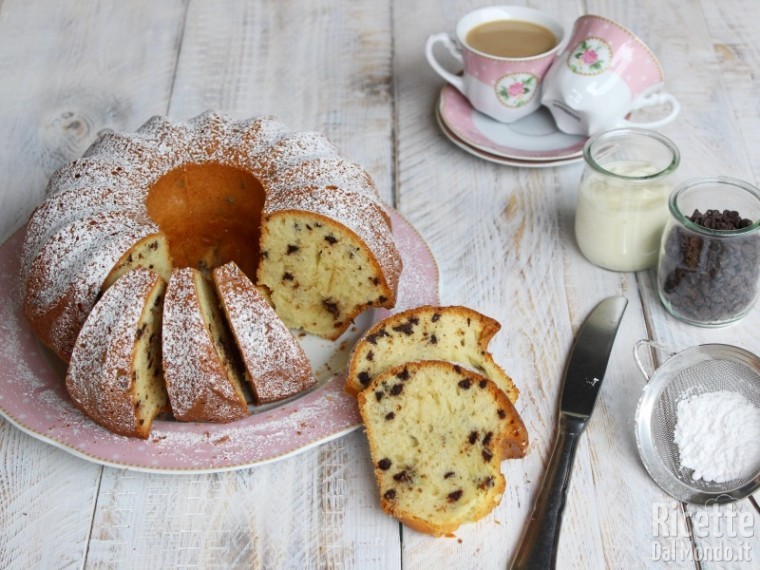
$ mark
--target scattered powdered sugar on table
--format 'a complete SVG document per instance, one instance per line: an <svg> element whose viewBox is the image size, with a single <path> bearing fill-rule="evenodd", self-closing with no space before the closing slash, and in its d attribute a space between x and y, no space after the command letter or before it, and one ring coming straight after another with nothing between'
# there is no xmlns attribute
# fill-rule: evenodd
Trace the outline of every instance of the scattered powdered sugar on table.
<svg viewBox="0 0 760 570"><path fill-rule="evenodd" d="M752 477L760 468L760 410L739 393L726 391L715 391L685 398L677 403L677 420L674 439L679 449L681 469L693 469L692 479L720 483Z"/></svg>

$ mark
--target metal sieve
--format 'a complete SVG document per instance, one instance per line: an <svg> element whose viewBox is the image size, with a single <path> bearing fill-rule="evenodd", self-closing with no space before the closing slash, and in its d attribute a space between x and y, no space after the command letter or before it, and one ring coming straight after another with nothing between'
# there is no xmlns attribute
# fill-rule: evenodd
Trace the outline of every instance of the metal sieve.
<svg viewBox="0 0 760 570"><path fill-rule="evenodd" d="M650 340L640 340L635 344L634 357L647 382L638 403L635 420L635 431L638 450L645 467L655 482L670 495L680 501L703 504L731 502L745 497L760 488L760 465L756 466L754 473L748 477L720 483L692 479L693 470L681 467L678 445L674 441L678 402L687 397L723 390L739 393L760 410L760 358L742 348L719 344L701 345L675 353ZM670 357L650 375L641 360L641 350L646 347L667 353Z"/></svg>

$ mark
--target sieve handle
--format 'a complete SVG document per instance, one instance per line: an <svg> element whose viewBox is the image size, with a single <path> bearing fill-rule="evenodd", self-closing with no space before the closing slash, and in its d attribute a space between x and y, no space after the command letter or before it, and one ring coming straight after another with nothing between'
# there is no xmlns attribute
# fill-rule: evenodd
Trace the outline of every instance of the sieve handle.
<svg viewBox="0 0 760 570"><path fill-rule="evenodd" d="M641 339L634 344L634 358L636 363L645 379L649 381L656 368L649 372L645 366L641 358L641 351L643 347L645 347L659 351L667 354L669 358L677 354L663 345L649 339Z"/></svg>

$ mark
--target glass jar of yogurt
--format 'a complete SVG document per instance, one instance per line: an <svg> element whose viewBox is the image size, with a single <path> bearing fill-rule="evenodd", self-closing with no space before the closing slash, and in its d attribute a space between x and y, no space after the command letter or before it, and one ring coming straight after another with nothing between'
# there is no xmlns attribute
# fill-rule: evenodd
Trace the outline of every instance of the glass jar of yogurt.
<svg viewBox="0 0 760 570"><path fill-rule="evenodd" d="M662 232L668 217L668 198L672 190L670 179L680 163L680 154L674 143L666 137L653 131L635 128L627 128L601 132L588 139L584 149L585 167L579 190L575 222L575 235L580 250L587 259L598 266L615 271L638 271L654 266L657 261Z"/></svg>

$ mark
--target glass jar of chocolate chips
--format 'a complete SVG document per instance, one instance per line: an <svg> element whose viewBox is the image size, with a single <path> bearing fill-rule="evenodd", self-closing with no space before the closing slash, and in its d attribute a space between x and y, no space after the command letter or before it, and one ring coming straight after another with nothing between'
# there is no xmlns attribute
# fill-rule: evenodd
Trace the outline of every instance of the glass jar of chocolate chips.
<svg viewBox="0 0 760 570"><path fill-rule="evenodd" d="M667 310L676 317L689 323L702 326L722 326L738 321L752 309L757 300L760 289L760 190L744 181L726 177L692 179L679 185L669 197L669 218L662 237L657 277L659 295Z"/></svg>

